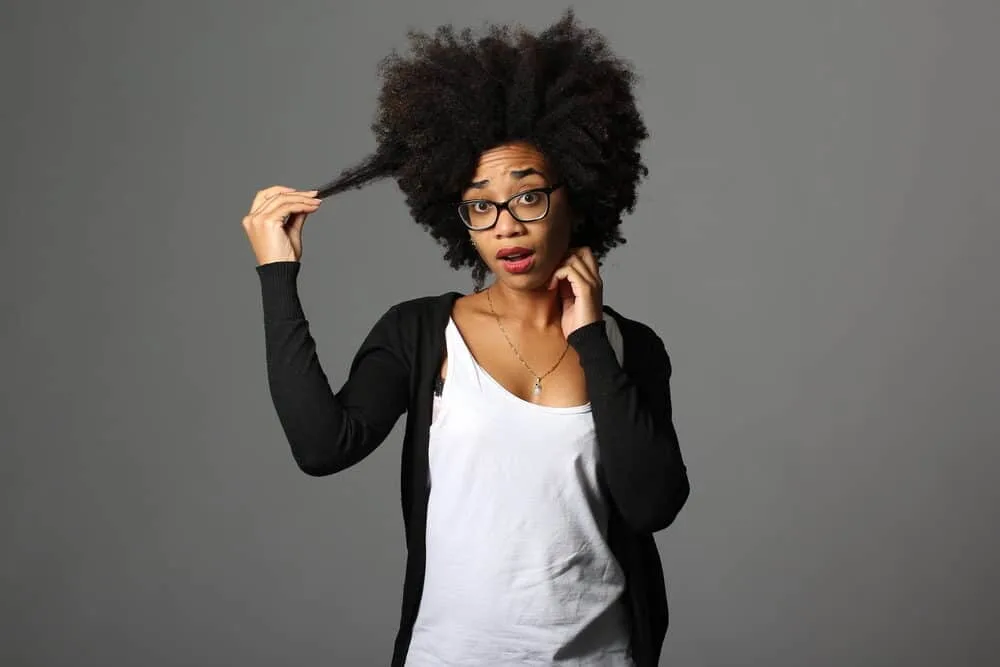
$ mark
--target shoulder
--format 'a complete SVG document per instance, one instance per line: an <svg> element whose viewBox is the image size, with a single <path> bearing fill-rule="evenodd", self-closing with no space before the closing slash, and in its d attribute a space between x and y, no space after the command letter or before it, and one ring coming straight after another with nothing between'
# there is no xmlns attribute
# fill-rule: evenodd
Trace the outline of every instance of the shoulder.
<svg viewBox="0 0 1000 667"><path fill-rule="evenodd" d="M652 327L641 321L627 317L610 306L605 305L603 310L606 318L609 314L621 330L623 336L630 338L638 338L648 340L660 340L659 335L654 331Z"/></svg>
<svg viewBox="0 0 1000 667"><path fill-rule="evenodd" d="M609 336L613 335L612 331L616 328L621 338L623 347L633 359L637 357L650 360L656 357L664 357L669 365L669 359L663 339L651 326L639 320L628 317L606 304L604 308L605 319L610 319L614 324L608 326Z"/></svg>
<svg viewBox="0 0 1000 667"><path fill-rule="evenodd" d="M409 347L417 341L424 340L438 332L443 332L454 303L462 295L456 292L447 292L442 294L418 297L398 302L390 306L382 315L374 327L399 345Z"/></svg>
<svg viewBox="0 0 1000 667"><path fill-rule="evenodd" d="M396 303L389 308L387 312L392 313L399 323L405 323L418 324L430 318L445 316L450 312L455 301L463 295L457 292L447 292L442 294L417 297Z"/></svg>
<svg viewBox="0 0 1000 667"><path fill-rule="evenodd" d="M411 367L417 361L433 350L436 341L443 334L454 300L462 295L452 292L415 298L396 303L387 308L372 327L362 346L362 352L378 349L385 351L394 356L402 363Z"/></svg>

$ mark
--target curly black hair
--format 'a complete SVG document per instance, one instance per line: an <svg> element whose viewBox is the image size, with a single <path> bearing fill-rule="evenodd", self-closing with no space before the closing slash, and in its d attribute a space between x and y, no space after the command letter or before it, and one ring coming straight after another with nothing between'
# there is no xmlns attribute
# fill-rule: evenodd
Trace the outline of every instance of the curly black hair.
<svg viewBox="0 0 1000 667"><path fill-rule="evenodd" d="M579 219L570 242L575 246L589 246L599 261L612 248L626 241L619 230L623 211L633 212L638 181L648 173L637 148L648 135L632 92L637 76L628 62L611 54L605 38L593 29L580 27L571 8L555 24L536 35L521 26L486 25L478 35L470 27L458 31L451 25L439 26L433 35L413 30L408 31L411 53L405 57L395 50L378 65L383 81L372 129L378 145L373 154L319 189L321 197L358 187L383 177L395 177L414 219L447 249L444 256L452 268L471 267L476 286L481 288L487 269L471 243L455 207L472 177L482 152L509 142L524 141L538 149L566 184L571 207Z"/></svg>

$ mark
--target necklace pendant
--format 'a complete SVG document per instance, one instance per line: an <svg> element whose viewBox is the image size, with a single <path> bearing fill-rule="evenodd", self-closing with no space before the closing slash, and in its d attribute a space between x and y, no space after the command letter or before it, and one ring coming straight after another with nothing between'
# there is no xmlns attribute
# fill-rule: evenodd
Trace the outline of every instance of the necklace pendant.
<svg viewBox="0 0 1000 667"><path fill-rule="evenodd" d="M540 395L540 394L542 390L541 381L540 379L536 379L536 381L533 388L533 395L537 396Z"/></svg>

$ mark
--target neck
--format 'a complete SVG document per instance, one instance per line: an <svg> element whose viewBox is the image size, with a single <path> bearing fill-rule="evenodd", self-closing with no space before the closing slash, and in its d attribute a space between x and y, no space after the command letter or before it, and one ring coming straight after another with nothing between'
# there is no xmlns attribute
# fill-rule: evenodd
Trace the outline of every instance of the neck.
<svg viewBox="0 0 1000 667"><path fill-rule="evenodd" d="M558 290L548 290L544 288L533 290L515 290L505 286L497 279L488 288L493 306L497 314L507 320L512 320L519 324L542 330L555 326L561 326L562 305Z"/></svg>

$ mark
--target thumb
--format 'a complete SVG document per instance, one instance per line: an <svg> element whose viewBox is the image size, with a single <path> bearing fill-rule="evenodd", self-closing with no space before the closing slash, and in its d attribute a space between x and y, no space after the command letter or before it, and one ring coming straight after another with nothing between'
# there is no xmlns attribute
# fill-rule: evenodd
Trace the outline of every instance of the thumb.
<svg viewBox="0 0 1000 667"><path fill-rule="evenodd" d="M551 290L555 289L558 285L561 278L558 268L552 275L549 281L547 289Z"/></svg>
<svg viewBox="0 0 1000 667"><path fill-rule="evenodd" d="M293 214L292 219L288 224L289 233L300 236L306 220L309 214L307 213L296 213L298 214Z"/></svg>
<svg viewBox="0 0 1000 667"><path fill-rule="evenodd" d="M302 232L308 213L294 214L293 218L287 225L287 237L291 243L296 252L301 252L302 242Z"/></svg>

